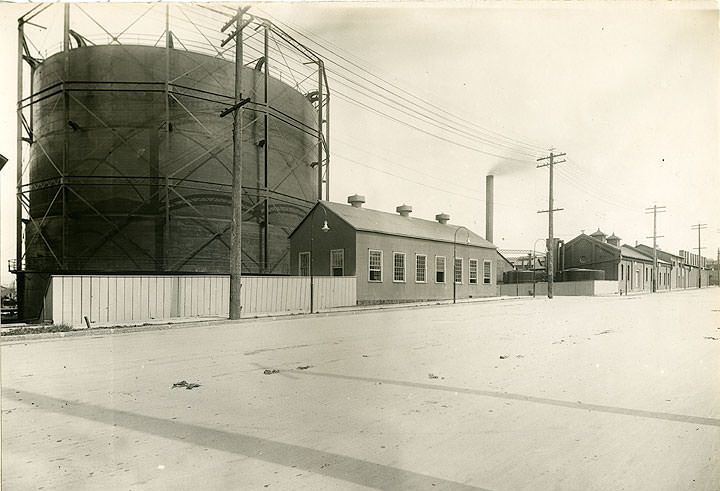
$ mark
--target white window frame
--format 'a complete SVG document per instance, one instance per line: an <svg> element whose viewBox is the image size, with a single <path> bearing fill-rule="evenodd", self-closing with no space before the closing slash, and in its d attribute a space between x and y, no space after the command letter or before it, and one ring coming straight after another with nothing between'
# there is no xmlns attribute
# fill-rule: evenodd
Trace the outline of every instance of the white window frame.
<svg viewBox="0 0 720 491"><path fill-rule="evenodd" d="M406 283L406 254L403 252L393 252L393 283ZM402 280L396 279L396 257L402 257Z"/></svg>
<svg viewBox="0 0 720 491"><path fill-rule="evenodd" d="M379 250L369 249L368 252L368 282L379 283L383 283L383 251ZM372 273L371 264L371 258L374 253L379 253L380 257L380 266L379 264L380 280L375 280L371 279L371 271Z"/></svg>
<svg viewBox="0 0 720 491"><path fill-rule="evenodd" d="M435 256L435 283L440 284L445 284L446 282L446 256ZM438 269L438 259L442 259L443 268L442 269L443 277L443 281L438 281L438 272L440 272Z"/></svg>
<svg viewBox="0 0 720 491"><path fill-rule="evenodd" d="M341 253L339 257L341 258L339 269L341 270L341 274L338 276L344 276L345 273L344 268L344 249L332 249L329 254L330 254L330 276L336 276L334 273L334 269L333 263L334 253L340 252Z"/></svg>
<svg viewBox="0 0 720 491"><path fill-rule="evenodd" d="M299 252L298 257L298 272L299 276L309 276L310 272L310 267L311 255L309 251L302 251L304 252ZM303 274L302 268L303 266L303 260L304 256L308 258L307 263L307 274Z"/></svg>
<svg viewBox="0 0 720 491"><path fill-rule="evenodd" d="M463 284L463 275L464 263L463 258L459 257L455 257L454 259L453 270L453 279L456 285L457 284ZM459 269L460 277L458 282L457 275L457 264L458 260L460 263L460 267Z"/></svg>
<svg viewBox="0 0 720 491"><path fill-rule="evenodd" d="M478 259L469 259L469 284L473 285L477 285L478 284L478 280L479 264ZM475 274L473 279L473 263L475 267L474 272Z"/></svg>
<svg viewBox="0 0 720 491"><path fill-rule="evenodd" d="M490 260L483 260L483 285L491 285L492 283L492 274L493 276L492 267L492 261ZM489 265L489 274L486 278L485 270L486 272L485 265Z"/></svg>
<svg viewBox="0 0 720 491"><path fill-rule="evenodd" d="M427 283L427 255L421 254L416 254L415 271L415 283ZM423 280L418 280L418 260L420 257L424 258L424 262L422 272L423 276Z"/></svg>

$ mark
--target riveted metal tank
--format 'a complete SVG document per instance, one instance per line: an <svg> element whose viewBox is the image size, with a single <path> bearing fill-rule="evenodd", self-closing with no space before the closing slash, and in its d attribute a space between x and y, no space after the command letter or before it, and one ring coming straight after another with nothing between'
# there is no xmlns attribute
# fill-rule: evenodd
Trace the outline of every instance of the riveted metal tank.
<svg viewBox="0 0 720 491"><path fill-rule="evenodd" d="M220 58L179 50L144 46L108 45L81 47L49 57L35 69L33 106L34 138L29 157L29 210L35 224L26 227L26 269L30 272L186 272L227 273L229 269L232 163L232 114L222 119L219 112L233 104L235 65ZM248 273L284 274L288 272L288 235L316 200L317 111L306 96L273 77L268 80L269 119L267 143L264 129L264 73L251 67L243 68L242 94L252 101L242 109L243 215L243 270ZM267 191L265 187L264 151L268 149Z"/></svg>

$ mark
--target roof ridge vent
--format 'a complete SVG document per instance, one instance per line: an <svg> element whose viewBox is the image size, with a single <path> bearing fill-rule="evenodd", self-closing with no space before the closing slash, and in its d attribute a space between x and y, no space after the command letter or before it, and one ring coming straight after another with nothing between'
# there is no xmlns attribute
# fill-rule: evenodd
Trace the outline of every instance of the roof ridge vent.
<svg viewBox="0 0 720 491"><path fill-rule="evenodd" d="M362 208L362 206L365 202L366 201L365 196L356 194L352 195L347 197L347 202L356 208Z"/></svg>
<svg viewBox="0 0 720 491"><path fill-rule="evenodd" d="M447 223L450 219L449 215L445 213L440 213L435 216L435 218L439 223L443 224L447 224Z"/></svg>
<svg viewBox="0 0 720 491"><path fill-rule="evenodd" d="M402 216L405 217L409 217L410 213L412 213L412 206L404 204L403 205L396 207L396 211Z"/></svg>

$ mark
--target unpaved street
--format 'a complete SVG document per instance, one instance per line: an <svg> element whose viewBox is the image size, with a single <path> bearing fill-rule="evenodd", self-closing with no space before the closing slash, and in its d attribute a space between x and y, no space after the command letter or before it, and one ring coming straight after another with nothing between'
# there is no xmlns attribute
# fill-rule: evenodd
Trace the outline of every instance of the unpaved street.
<svg viewBox="0 0 720 491"><path fill-rule="evenodd" d="M525 299L242 322L127 333L102 333L51 339L26 338L2 343L2 489L9 489L385 489L479 489L720 490L720 292L717 288L633 297ZM196 388L171 387L179 381L201 384Z"/></svg>

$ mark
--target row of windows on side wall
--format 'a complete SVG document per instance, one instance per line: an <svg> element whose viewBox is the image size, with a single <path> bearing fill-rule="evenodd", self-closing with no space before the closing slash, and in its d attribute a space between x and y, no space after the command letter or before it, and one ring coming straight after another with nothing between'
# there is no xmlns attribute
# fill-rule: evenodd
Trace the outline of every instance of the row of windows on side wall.
<svg viewBox="0 0 720 491"><path fill-rule="evenodd" d="M368 282L383 282L383 251L370 249L368 255ZM407 283L406 272L406 254L401 252L393 252L392 272L393 282L398 283ZM427 283L427 255L415 254L415 283ZM435 256L435 283L446 283L446 256ZM469 259L468 274L468 282L472 285L478 284L479 260L475 259ZM464 280L463 275L463 258L455 258L454 278L455 284L463 284ZM482 283L487 285L492 284L492 261L483 259L483 272Z"/></svg>

